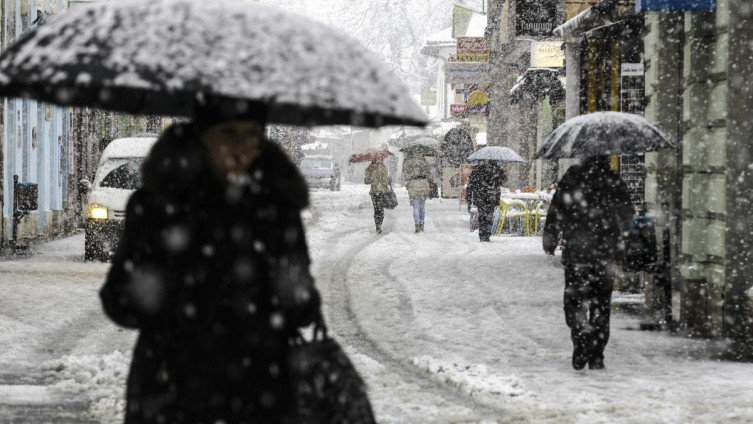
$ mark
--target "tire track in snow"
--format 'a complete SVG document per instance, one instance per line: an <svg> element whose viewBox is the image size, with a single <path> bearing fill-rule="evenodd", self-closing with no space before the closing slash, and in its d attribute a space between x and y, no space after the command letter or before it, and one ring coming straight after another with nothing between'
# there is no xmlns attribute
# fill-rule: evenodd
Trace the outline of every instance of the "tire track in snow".
<svg viewBox="0 0 753 424"><path fill-rule="evenodd" d="M479 415L478 419L494 417L498 418L508 415L505 410L479 401L471 396L435 379L432 375L418 369L406 360L384 349L379 342L367 334L353 308L351 291L346 276L358 256L368 247L383 237L373 235L351 246L343 256L322 267L328 267L330 272L322 279L330 286L328 302L331 306L328 322L336 333L359 351L379 362L406 382L412 383L452 404L464 407ZM360 229L336 234L329 239L334 243L336 238L339 245L346 245L343 240L364 231ZM393 225L388 225L386 229L391 229ZM382 270L384 274L388 275L388 271Z"/></svg>

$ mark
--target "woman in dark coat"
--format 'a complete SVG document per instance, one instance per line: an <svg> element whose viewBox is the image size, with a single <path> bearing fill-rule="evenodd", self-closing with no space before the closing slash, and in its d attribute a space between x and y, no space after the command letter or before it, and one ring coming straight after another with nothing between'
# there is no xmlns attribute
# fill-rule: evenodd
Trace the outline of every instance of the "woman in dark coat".
<svg viewBox="0 0 753 424"><path fill-rule="evenodd" d="M489 242L492 229L494 209L499 205L500 199L500 189L506 184L507 178L505 171L497 164L491 161L480 161L482 162L474 167L469 178L466 188L466 200L470 208L471 203L477 206L479 213L479 239L483 242Z"/></svg>
<svg viewBox="0 0 753 424"><path fill-rule="evenodd" d="M231 119L218 113L207 112L197 124L177 124L167 130L154 147L143 165L143 187L135 192L127 206L125 230L100 297L107 315L119 325L140 330L128 380L126 423L278 423L291 407L292 398L286 385L288 339L297 328L308 325L319 316L320 299L309 271L310 262L300 215L308 200L305 182L281 150L263 137L264 124L257 121Z"/></svg>

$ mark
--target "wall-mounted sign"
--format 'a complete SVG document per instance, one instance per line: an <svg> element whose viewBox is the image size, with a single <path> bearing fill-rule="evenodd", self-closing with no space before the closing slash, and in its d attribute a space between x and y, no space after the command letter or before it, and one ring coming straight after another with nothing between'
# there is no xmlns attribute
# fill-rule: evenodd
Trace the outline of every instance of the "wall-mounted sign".
<svg viewBox="0 0 753 424"><path fill-rule="evenodd" d="M621 66L621 76L644 76L644 63L622 63Z"/></svg>
<svg viewBox="0 0 753 424"><path fill-rule="evenodd" d="M651 11L716 11L716 0L636 0L636 12Z"/></svg>
<svg viewBox="0 0 753 424"><path fill-rule="evenodd" d="M490 64L486 63L458 62L451 62L446 64L445 69L445 82L452 84L491 84Z"/></svg>
<svg viewBox="0 0 753 424"><path fill-rule="evenodd" d="M489 62L490 50L490 46L487 38L483 37L457 37L457 61L462 62Z"/></svg>
<svg viewBox="0 0 753 424"><path fill-rule="evenodd" d="M450 111L451 115L456 116L461 115L465 115L467 110L467 105L465 104L451 104L450 107Z"/></svg>
<svg viewBox="0 0 753 424"><path fill-rule="evenodd" d="M543 36L552 36L554 28L559 25L557 12L558 0L517 0L515 13L516 27L516 37Z"/></svg>
<svg viewBox="0 0 753 424"><path fill-rule="evenodd" d="M435 91L425 91L421 93L421 105L424 106L432 106L436 105L437 101L437 92Z"/></svg>
<svg viewBox="0 0 753 424"><path fill-rule="evenodd" d="M535 42L531 43L531 67L536 68L559 68L564 67L565 53L562 49L562 41L544 41L542 42Z"/></svg>
<svg viewBox="0 0 753 424"><path fill-rule="evenodd" d="M466 111L470 114L481 115L485 115L489 113L490 97L487 93L483 91L477 90L469 94L467 104L468 102Z"/></svg>

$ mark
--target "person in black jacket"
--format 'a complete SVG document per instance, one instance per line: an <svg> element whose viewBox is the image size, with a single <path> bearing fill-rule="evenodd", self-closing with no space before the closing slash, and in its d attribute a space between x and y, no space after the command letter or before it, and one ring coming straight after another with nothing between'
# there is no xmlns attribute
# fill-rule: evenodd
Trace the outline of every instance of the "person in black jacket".
<svg viewBox="0 0 753 424"><path fill-rule="evenodd" d="M286 378L286 358L290 338L297 329L319 319L320 298L308 269L310 263L300 212L308 203L307 186L293 164L277 146L263 138L264 124L261 120L207 110L197 118L198 124L176 124L164 132L142 165L143 186L132 195L127 206L125 229L100 295L105 312L117 324L140 331L127 384L126 423L278 423L293 406Z"/></svg>
<svg viewBox="0 0 753 424"><path fill-rule="evenodd" d="M608 157L594 157L586 160L583 164L571 167L560 181L547 214L543 237L543 248L546 253L553 255L561 233L564 247L562 257L565 268L565 278L564 307L566 322L571 331L571 337L574 347L572 362L574 369L583 369L587 363L590 369L604 369L604 350L608 342L612 292L616 268L621 250L622 235L631 223L634 212L626 185L615 172L611 171Z"/></svg>
<svg viewBox="0 0 753 424"><path fill-rule="evenodd" d="M483 242L489 242L492 229L494 210L499 205L500 199L500 189L506 184L507 178L505 171L495 162L486 160L481 162L473 168L466 187L466 193L465 197L469 207L472 203L477 206L479 215L478 221L479 233L479 239Z"/></svg>

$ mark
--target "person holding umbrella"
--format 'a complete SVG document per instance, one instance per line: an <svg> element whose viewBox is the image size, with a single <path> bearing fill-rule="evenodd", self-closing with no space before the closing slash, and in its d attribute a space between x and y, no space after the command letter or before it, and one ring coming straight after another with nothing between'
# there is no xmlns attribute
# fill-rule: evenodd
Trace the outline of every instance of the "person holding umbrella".
<svg viewBox="0 0 753 424"><path fill-rule="evenodd" d="M375 158L365 170L364 184L370 185L370 195L374 210L374 220L377 234L381 234L384 217L385 196L391 191L390 185L392 180L385 165L381 159Z"/></svg>
<svg viewBox="0 0 753 424"><path fill-rule="evenodd" d="M572 366L578 371L587 365L592 369L604 369L604 350L609 339L609 327L612 291L621 248L622 235L631 223L634 212L626 184L610 168L609 157L589 157L583 164L570 167L559 183L548 211L543 236L543 245L545 253L553 255L561 233L564 246L565 283L564 306L566 322L570 329L573 346Z"/></svg>
<svg viewBox="0 0 753 424"><path fill-rule="evenodd" d="M623 234L632 223L634 211L626 184L610 166L610 155L631 154L676 148L679 144L658 127L641 116L616 112L597 112L570 119L553 131L535 154L533 159L584 158L584 163L569 168L558 184L547 214L543 237L543 251L553 256L561 234L564 248L562 258L565 270L564 308L566 323L570 329L573 346L572 365L575 369L604 369L604 351L609 339L611 296L620 254L624 249Z"/></svg>
<svg viewBox="0 0 753 424"><path fill-rule="evenodd" d="M190 0L137 0L125 2L99 2L71 10L44 25L34 28L0 53L0 96L29 98L68 107L95 107L115 112L192 118L191 123L173 125L160 137L143 165L143 186L132 195L126 210L125 231L100 294L104 310L116 324L139 331L126 392L126 423L304 422L284 416L345 415L350 422L374 422L363 385L355 379L336 396L314 399L324 391L300 391L309 384L300 365L288 361L300 345L291 343L299 328L312 322L323 325L319 296L309 271L310 262L299 212L308 204L308 190L298 171L282 151L264 138L265 124L382 126L389 125L425 125L428 119L401 81L357 42L328 27L276 9L229 0L198 1ZM344 369L343 355L329 356L330 369ZM335 419L320 419L316 422L340 422ZM292 391L300 395L293 403Z"/></svg>
<svg viewBox="0 0 753 424"><path fill-rule="evenodd" d="M417 154L411 154L406 159L403 165L403 178L406 183L406 187L409 195L409 199L413 208L413 214L416 233L423 232L424 228L425 212L425 203L431 192L430 182L433 178L433 168L424 157Z"/></svg>
<svg viewBox="0 0 753 424"><path fill-rule="evenodd" d="M501 189L507 182L507 175L501 165L505 163L524 163L523 158L510 148L498 146L492 146L479 149L467 158L471 162L480 162L473 168L466 187L466 199L470 212L471 204L477 205L479 215L478 222L480 242L489 242L492 230L494 210L499 205Z"/></svg>
<svg viewBox="0 0 753 424"><path fill-rule="evenodd" d="M479 240L482 242L490 242L492 230L494 211L500 200L500 191L507 181L507 177L506 173L498 163L490 160L481 160L479 164L474 167L469 178L466 189L466 199L470 211L471 204L475 205L478 209L478 216Z"/></svg>

